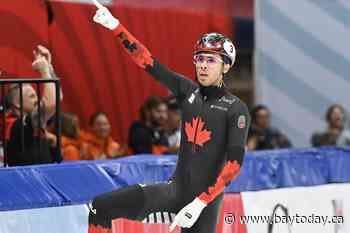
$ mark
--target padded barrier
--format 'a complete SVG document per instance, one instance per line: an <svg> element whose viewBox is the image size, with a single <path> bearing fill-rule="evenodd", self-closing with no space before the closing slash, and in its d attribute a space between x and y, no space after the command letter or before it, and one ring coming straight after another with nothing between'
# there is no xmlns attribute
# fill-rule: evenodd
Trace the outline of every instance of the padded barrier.
<svg viewBox="0 0 350 233"><path fill-rule="evenodd" d="M106 161L89 161L67 162L56 164L7 168L0 169L0 211L22 209L69 205L86 203L98 194L137 183L152 183L166 181L172 174L176 166L177 156L173 155L165 156L139 155ZM239 192L297 186L308 186L339 182L350 182L350 149L326 147L319 149L305 149L250 152L246 154L243 168L239 177L226 188L225 192Z"/></svg>

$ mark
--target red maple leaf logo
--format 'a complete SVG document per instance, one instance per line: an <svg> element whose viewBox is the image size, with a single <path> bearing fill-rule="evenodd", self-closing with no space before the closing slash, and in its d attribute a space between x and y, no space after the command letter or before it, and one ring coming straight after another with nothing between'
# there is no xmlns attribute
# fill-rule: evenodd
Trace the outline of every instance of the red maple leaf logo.
<svg viewBox="0 0 350 233"><path fill-rule="evenodd" d="M204 123L200 117L196 117L192 119L192 123L185 122L185 130L187 137L188 142L191 142L197 145L201 146L205 143L211 139L211 132L205 129L204 128Z"/></svg>

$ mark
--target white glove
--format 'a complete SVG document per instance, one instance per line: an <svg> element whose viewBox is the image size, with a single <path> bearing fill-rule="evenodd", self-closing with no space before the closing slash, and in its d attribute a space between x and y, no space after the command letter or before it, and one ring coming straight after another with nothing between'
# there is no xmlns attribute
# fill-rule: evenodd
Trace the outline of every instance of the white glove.
<svg viewBox="0 0 350 233"><path fill-rule="evenodd" d="M170 227L170 231L173 231L176 225L183 228L188 228L192 227L195 222L196 222L202 211L207 205L202 201L198 198L195 198L192 202L187 205L182 209L180 211L175 217Z"/></svg>
<svg viewBox="0 0 350 233"><path fill-rule="evenodd" d="M102 25L107 28L111 30L114 30L119 24L119 20L114 17L106 7L105 7L96 0L93 0L94 3L98 9L96 12L96 13L93 18L93 21Z"/></svg>

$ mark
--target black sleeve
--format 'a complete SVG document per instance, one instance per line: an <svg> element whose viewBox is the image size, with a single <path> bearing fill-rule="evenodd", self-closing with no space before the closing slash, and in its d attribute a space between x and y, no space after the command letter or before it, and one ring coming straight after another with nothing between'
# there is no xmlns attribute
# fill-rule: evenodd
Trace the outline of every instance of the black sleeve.
<svg viewBox="0 0 350 233"><path fill-rule="evenodd" d="M251 120L249 112L247 106L243 102L239 101L235 105L231 107L230 111L228 113L228 118L229 126L227 146L228 158L231 161L235 160L241 165L242 165L245 149L247 138Z"/></svg>
<svg viewBox="0 0 350 233"><path fill-rule="evenodd" d="M187 78L168 69L168 68L161 64L156 60L154 60L154 62L153 66L147 66L146 69L149 74L150 74L158 81L168 88L173 94L175 96L179 99L179 103L180 102L185 98L187 94L193 91L197 86L193 81Z"/></svg>
<svg viewBox="0 0 350 233"><path fill-rule="evenodd" d="M227 161L225 165L219 174L214 185L208 187L207 191L202 193L197 197L205 203L210 203L221 193L222 193L225 187L226 186L239 175L243 160L245 152L245 146L247 138L248 131L250 124L250 117L249 112L246 106L243 102L238 101L235 105L231 107L228 113L228 118L227 120L229 129L227 137Z"/></svg>
<svg viewBox="0 0 350 233"><path fill-rule="evenodd" d="M182 76L170 70L163 65L160 64L152 55L149 50L130 33L124 26L120 24L113 32L121 44L123 49L128 53L133 61L140 67L146 70L150 74L158 81L167 87L176 96L181 99L190 91L196 88L197 86L194 82L189 79Z"/></svg>

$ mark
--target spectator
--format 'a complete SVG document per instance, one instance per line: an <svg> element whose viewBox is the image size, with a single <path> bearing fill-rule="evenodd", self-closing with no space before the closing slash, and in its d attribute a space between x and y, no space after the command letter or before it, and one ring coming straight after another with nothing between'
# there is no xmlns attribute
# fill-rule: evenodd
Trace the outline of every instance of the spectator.
<svg viewBox="0 0 350 233"><path fill-rule="evenodd" d="M137 121L132 124L129 130L129 144L134 154L143 154L141 153L150 154L160 154L167 153L169 144L165 132L168 117L167 112L167 106L165 102L160 98L155 96L150 96L146 101L140 110L140 121Z"/></svg>
<svg viewBox="0 0 350 233"><path fill-rule="evenodd" d="M316 147L323 146L347 145L350 145L350 135L348 130L345 130L346 117L345 116L345 110L342 106L338 104L334 104L329 107L327 111L325 116L328 126L325 132L317 132L312 135L311 142L312 146Z"/></svg>
<svg viewBox="0 0 350 233"><path fill-rule="evenodd" d="M6 115L7 128L6 129L7 148L8 166L15 166L59 162L63 159L56 153L52 153L49 139L47 138L46 123L49 118L54 115L55 111L56 98L55 87L54 83L45 83L43 96L40 100L37 94L32 86L28 84L23 84L22 89L23 97L22 101L23 105L23 119L21 119L20 108L20 87L18 84L12 85L6 97L6 101L8 106L8 111ZM34 55L34 61L32 64L33 69L39 72L42 78L46 78L49 79L55 77L53 68L51 64L51 54L44 46L38 46L36 50L33 51ZM23 122L24 140L24 145L22 145L21 137L22 127ZM22 147L25 149L22 152Z"/></svg>
<svg viewBox="0 0 350 233"><path fill-rule="evenodd" d="M181 131L180 126L181 128L181 115L179 106L175 97L172 96L167 99L168 114L167 135L169 147L169 153L177 153L180 145L181 135Z"/></svg>
<svg viewBox="0 0 350 233"><path fill-rule="evenodd" d="M247 147L250 150L264 150L269 149L288 148L292 146L288 138L284 135L277 129L270 125L270 111L266 106L262 105L257 105L252 109L251 114L252 120L252 124L248 134Z"/></svg>
<svg viewBox="0 0 350 233"><path fill-rule="evenodd" d="M79 121L78 117L74 114L70 113L61 113L61 148L63 160L79 160L83 157L87 150L87 145L80 140L80 130ZM48 136L51 140L51 145L56 145L56 133L48 133ZM54 128L53 126L51 132L55 132ZM50 123L49 127L52 125Z"/></svg>
<svg viewBox="0 0 350 233"><path fill-rule="evenodd" d="M89 123L90 131L81 133L81 138L83 142L87 144L87 149L86 153L82 158L86 160L91 160L113 158L123 155L124 151L118 143L112 139L111 135L111 126L108 118L106 113L102 112L95 112L90 118Z"/></svg>

